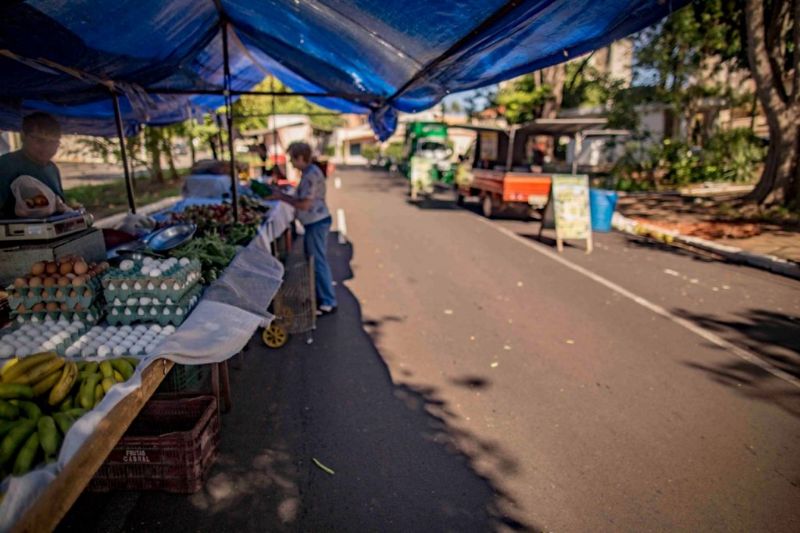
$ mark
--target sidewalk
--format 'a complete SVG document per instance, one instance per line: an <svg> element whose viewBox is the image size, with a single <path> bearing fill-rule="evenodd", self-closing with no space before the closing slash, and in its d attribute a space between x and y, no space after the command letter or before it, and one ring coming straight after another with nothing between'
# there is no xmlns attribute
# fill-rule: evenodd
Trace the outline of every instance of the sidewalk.
<svg viewBox="0 0 800 533"><path fill-rule="evenodd" d="M620 196L614 225L617 230L640 235L647 235L671 244L675 242L714 253L729 260L769 270L793 277L800 277L800 226L795 222L776 222L745 218L739 213L726 206L719 197L708 198L653 193Z"/></svg>

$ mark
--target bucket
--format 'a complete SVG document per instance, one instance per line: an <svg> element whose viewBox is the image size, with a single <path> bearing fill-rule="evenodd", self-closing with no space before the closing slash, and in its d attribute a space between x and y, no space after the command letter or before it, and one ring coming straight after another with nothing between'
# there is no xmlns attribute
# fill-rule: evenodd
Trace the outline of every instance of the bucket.
<svg viewBox="0 0 800 533"><path fill-rule="evenodd" d="M602 232L609 232L611 229L611 224L617 201L617 193L614 191L592 188L590 191L590 202L591 224L593 231Z"/></svg>

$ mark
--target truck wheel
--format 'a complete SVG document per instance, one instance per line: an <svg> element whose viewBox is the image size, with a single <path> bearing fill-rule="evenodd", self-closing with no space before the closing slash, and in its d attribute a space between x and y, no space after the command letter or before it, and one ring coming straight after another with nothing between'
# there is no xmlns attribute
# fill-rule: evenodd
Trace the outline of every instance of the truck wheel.
<svg viewBox="0 0 800 533"><path fill-rule="evenodd" d="M494 217L496 211L494 205L491 195L488 194L483 197L482 204L482 212L485 217L490 219Z"/></svg>

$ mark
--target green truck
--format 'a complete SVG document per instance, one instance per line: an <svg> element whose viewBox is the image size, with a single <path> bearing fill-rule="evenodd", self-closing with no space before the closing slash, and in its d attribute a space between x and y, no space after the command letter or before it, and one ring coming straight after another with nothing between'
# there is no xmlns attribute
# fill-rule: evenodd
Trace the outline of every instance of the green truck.
<svg viewBox="0 0 800 533"><path fill-rule="evenodd" d="M437 184L451 188L454 180L455 169L451 160L453 152L448 143L448 127L445 123L433 122L411 122L406 125L406 131L404 143L404 156L400 166L401 171L409 180L411 198L415 199L421 194L432 194Z"/></svg>

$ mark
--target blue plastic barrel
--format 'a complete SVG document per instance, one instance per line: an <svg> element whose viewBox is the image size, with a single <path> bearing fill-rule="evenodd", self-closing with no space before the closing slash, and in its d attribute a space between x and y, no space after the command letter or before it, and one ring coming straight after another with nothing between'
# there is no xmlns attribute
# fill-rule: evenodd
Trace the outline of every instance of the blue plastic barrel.
<svg viewBox="0 0 800 533"><path fill-rule="evenodd" d="M589 197L590 201L591 222L592 230L599 232L609 232L611 229L612 218L616 205L618 196L615 191L591 188Z"/></svg>

